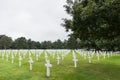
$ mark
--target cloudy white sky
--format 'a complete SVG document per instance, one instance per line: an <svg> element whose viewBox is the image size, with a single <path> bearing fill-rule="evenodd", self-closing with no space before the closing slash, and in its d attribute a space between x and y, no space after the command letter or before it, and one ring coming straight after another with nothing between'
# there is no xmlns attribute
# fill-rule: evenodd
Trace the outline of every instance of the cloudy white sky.
<svg viewBox="0 0 120 80"><path fill-rule="evenodd" d="M30 38L33 40L38 41L50 40L54 41L58 39L65 40L63 39L67 39L67 37L68 33L66 33L64 28L60 25L63 21L60 19L67 17L68 17L63 6L64 5L66 0L0 0L0 35L4 34L13 38L14 39L15 39L22 36L26 37L27 39Z"/></svg>

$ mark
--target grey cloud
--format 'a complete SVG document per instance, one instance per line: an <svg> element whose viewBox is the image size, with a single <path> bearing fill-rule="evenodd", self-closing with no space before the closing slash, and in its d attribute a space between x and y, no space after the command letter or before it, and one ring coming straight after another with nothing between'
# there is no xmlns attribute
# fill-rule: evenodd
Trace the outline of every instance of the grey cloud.
<svg viewBox="0 0 120 80"><path fill-rule="evenodd" d="M53 41L57 39L67 39L68 32L67 34L62 26L59 25L63 22L62 21L61 19L65 17L69 17L65 12L63 6L65 4L65 0L0 0L0 34L5 34L14 38L14 39L19 37L24 36L33 40L40 41L47 40L51 40Z"/></svg>

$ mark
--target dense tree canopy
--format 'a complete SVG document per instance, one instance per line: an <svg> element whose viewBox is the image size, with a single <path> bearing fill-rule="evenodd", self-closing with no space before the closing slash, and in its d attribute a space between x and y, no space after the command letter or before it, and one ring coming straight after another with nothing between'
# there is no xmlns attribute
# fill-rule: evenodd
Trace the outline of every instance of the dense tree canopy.
<svg viewBox="0 0 120 80"><path fill-rule="evenodd" d="M78 38L86 43L86 42L89 43L88 46L90 45L94 45L89 47L91 48L99 49L102 46L97 46L99 45L98 43L102 44L106 44L106 46L105 50L107 47L108 49L107 45L108 43L110 47L109 48L111 49L116 49L115 46L118 47L120 47L116 45L120 39L120 11L120 1L118 0L73 0L67 0L66 3L68 4L64 5L67 13L72 17L71 19L65 18L64 21L63 25L66 29L68 31L70 30L74 33L70 34L76 38ZM113 43L115 44L112 44Z"/></svg>
<svg viewBox="0 0 120 80"><path fill-rule="evenodd" d="M9 37L5 35L0 35L0 48L2 49L6 49L10 47L12 43L12 41L11 37Z"/></svg>
<svg viewBox="0 0 120 80"><path fill-rule="evenodd" d="M40 42L38 41L34 41L30 39L26 39L25 37L20 37L14 40L14 41L11 39L12 38L5 35L0 35L0 49L75 49L79 48L75 45L77 45L77 40L76 42L75 38L70 38L67 40L62 41L59 39L53 42L51 41L44 41Z"/></svg>
<svg viewBox="0 0 120 80"><path fill-rule="evenodd" d="M21 37L19 38L18 38L14 41L13 46L15 49L27 49L28 48L27 41L25 37Z"/></svg>

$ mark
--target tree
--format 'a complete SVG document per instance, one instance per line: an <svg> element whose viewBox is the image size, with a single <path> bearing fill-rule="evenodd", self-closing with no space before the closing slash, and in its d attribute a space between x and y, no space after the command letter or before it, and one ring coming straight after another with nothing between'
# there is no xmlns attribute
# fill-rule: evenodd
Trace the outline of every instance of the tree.
<svg viewBox="0 0 120 80"><path fill-rule="evenodd" d="M53 48L56 49L63 49L64 47L63 42L59 39L54 42L53 43Z"/></svg>
<svg viewBox="0 0 120 80"><path fill-rule="evenodd" d="M40 49L41 45L40 42L33 41L30 39L27 40L28 49Z"/></svg>
<svg viewBox="0 0 120 80"><path fill-rule="evenodd" d="M67 0L66 5L64 5L65 8L67 13L73 18L70 19L64 18L64 23L62 24L66 29L66 31L72 30L70 31L74 32L70 34L76 38L80 38L79 39L85 42L89 42L92 45L96 46L95 48L97 48L97 42L95 41L104 40L110 42L114 41L120 37L120 32L119 34L120 28L120 12L119 14L120 8L120 4L119 0L84 0L80 1L76 0L75 1L74 3L72 0Z"/></svg>
<svg viewBox="0 0 120 80"><path fill-rule="evenodd" d="M18 49L27 49L28 48L27 39L24 37L19 37L21 38L17 38L13 43L13 48Z"/></svg>
<svg viewBox="0 0 120 80"><path fill-rule="evenodd" d="M5 35L0 35L0 48L2 49L6 49L10 48L11 44L12 44L12 40L11 37L9 37Z"/></svg>
<svg viewBox="0 0 120 80"><path fill-rule="evenodd" d="M77 38L75 38L71 36L68 40L67 43L67 48L70 49L78 49L79 44L78 43L76 39Z"/></svg>
<svg viewBox="0 0 120 80"><path fill-rule="evenodd" d="M52 42L50 41L45 41L41 42L41 49L52 49Z"/></svg>

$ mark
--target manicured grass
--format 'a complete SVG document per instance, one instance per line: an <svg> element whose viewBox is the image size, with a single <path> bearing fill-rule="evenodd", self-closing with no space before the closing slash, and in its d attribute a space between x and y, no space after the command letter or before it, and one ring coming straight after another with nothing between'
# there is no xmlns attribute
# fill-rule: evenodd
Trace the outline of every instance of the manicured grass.
<svg viewBox="0 0 120 80"><path fill-rule="evenodd" d="M46 77L46 72L45 61L44 52L40 55L39 60L40 61L36 61L35 57L33 54L32 57L34 61L33 65L33 69L31 72L29 69L29 64L28 59L29 61L28 54L27 54L25 59L22 60L22 67L19 67L18 55L15 56L15 60L13 64L11 62L11 55L9 55L9 61L7 62L5 57L3 61L2 58L1 54L0 56L0 80L120 80L120 55L114 56L110 56L110 58L103 59L105 58L101 57L100 60L101 61L98 61L96 55L95 56L93 59L91 64L88 63L88 59L84 60L84 58L76 52L76 55L79 61L77 63L77 68L74 68L74 66L72 54L71 52L67 55L66 56L63 61L62 59L60 62L60 65L57 65L57 58L56 60L57 55L56 54L54 60L53 57L48 53L49 58L52 65L51 70L51 75L48 79L48 77Z"/></svg>

